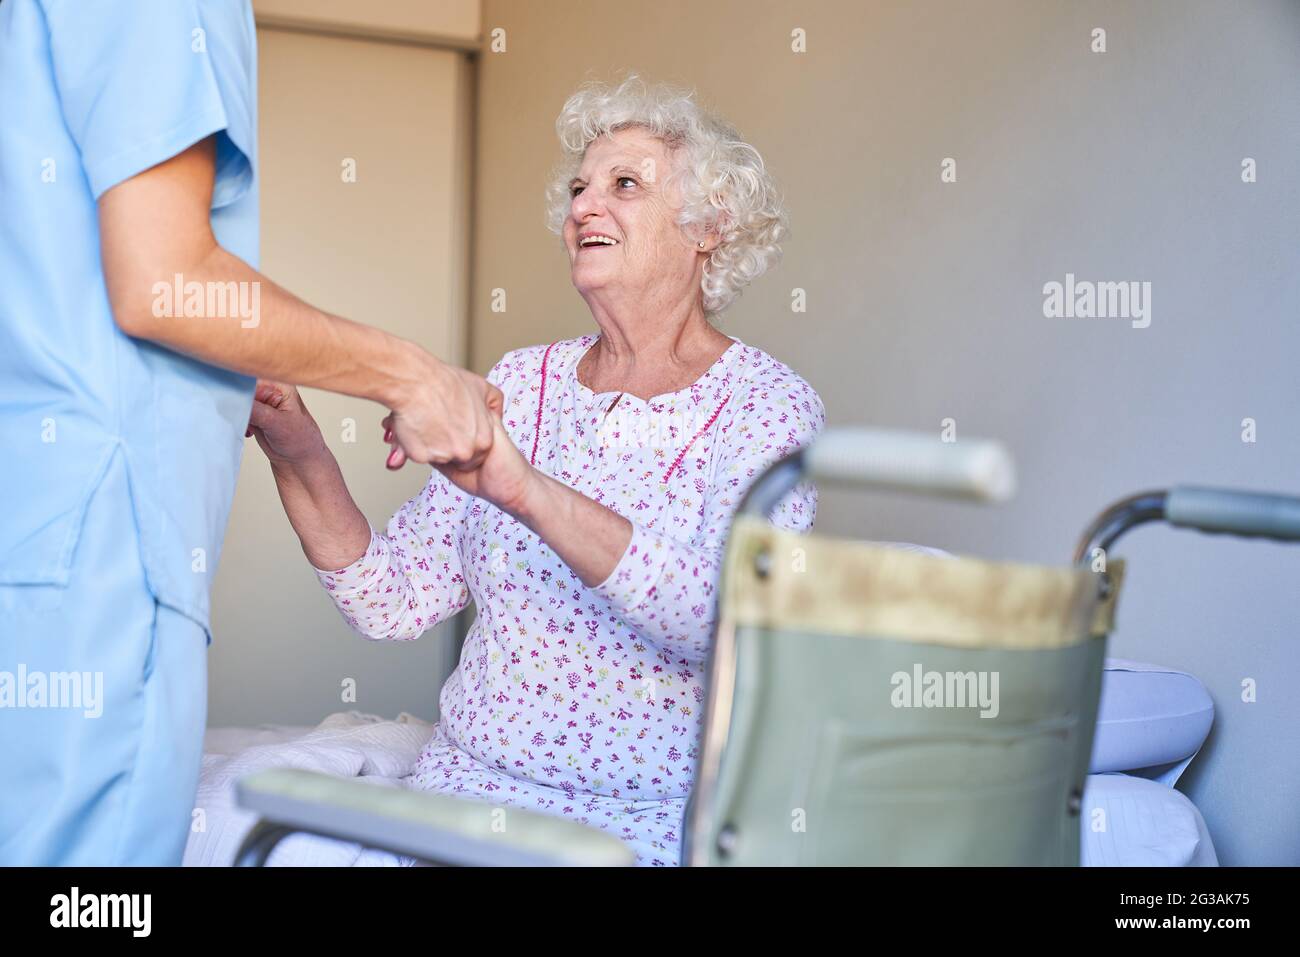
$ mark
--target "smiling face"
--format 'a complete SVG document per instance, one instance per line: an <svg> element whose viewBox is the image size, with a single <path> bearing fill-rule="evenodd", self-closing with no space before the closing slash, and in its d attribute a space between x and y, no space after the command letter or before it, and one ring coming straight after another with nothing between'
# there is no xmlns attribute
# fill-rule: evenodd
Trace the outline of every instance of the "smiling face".
<svg viewBox="0 0 1300 957"><path fill-rule="evenodd" d="M625 300L675 300L699 288L702 252L675 222L681 207L675 191L667 188L668 175L674 168L675 157L662 141L639 127L629 127L608 136L600 136L587 147L580 169L570 184L571 204L562 235L569 255L573 285L590 302L592 298L608 300L610 304Z"/></svg>

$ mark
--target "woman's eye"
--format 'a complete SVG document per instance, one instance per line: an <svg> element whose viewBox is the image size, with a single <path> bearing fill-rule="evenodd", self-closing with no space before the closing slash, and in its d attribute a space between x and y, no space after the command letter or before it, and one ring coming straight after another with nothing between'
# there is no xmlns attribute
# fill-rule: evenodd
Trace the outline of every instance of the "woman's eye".
<svg viewBox="0 0 1300 957"><path fill-rule="evenodd" d="M616 183L619 187L624 189L636 187L638 185L636 179L630 176L624 176L616 178ZM571 199L577 196L586 188L583 186L574 186L569 189ZM631 184L625 188L624 183Z"/></svg>

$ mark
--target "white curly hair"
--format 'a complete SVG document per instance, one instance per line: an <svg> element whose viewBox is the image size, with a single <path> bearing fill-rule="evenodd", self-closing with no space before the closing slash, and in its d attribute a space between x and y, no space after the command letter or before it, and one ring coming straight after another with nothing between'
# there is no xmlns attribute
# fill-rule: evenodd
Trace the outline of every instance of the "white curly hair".
<svg viewBox="0 0 1300 957"><path fill-rule="evenodd" d="M756 148L743 141L734 128L696 103L693 92L658 83L649 85L633 72L615 87L595 80L585 84L566 101L555 123L564 154L547 187L547 226L553 232L560 235L571 204L569 182L577 173L588 145L598 138L628 127L640 127L662 140L677 159L674 172L683 205L677 220L678 226L702 225L720 237L706 264L701 285L704 313L711 318L723 312L747 285L781 259L780 241L788 234L788 218L775 184Z"/></svg>

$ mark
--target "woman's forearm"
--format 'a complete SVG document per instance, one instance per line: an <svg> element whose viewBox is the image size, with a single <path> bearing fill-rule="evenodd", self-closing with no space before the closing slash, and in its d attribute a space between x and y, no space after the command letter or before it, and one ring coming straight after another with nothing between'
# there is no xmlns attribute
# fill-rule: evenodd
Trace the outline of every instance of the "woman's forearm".
<svg viewBox="0 0 1300 957"><path fill-rule="evenodd" d="M310 563L320 570L338 570L351 565L365 554L371 540L370 525L351 497L337 462L326 446L311 459L293 463L272 463L272 470L284 509Z"/></svg>
<svg viewBox="0 0 1300 957"><path fill-rule="evenodd" d="M542 538L593 593L605 600L628 628L644 639L689 662L702 662L708 658L716 615L716 589L721 576L723 549L721 543L692 544L636 523L550 477L538 473L516 505L505 509ZM707 527L719 527L724 523L719 515ZM730 506L720 502L718 507L730 511Z"/></svg>
<svg viewBox="0 0 1300 957"><path fill-rule="evenodd" d="M626 518L558 481L534 470L528 490L519 503L506 510L540 537L578 576L586 587L595 587L609 578L632 539L632 525Z"/></svg>

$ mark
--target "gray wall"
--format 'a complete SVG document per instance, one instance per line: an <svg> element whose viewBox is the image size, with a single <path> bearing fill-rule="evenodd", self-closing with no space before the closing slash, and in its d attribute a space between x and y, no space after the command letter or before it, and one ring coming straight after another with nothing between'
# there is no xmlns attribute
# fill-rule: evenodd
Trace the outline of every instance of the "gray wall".
<svg viewBox="0 0 1300 957"><path fill-rule="evenodd" d="M507 50L481 57L472 322L473 366L482 373L507 349L593 330L591 318L570 284L564 254L542 224L542 185L557 152L552 124L564 99L586 75L608 78L625 68L695 87L757 146L785 187L794 227L783 266L748 290L720 327L788 361L819 389L833 424L864 423L934 429L951 416L960 436L996 436L1008 442L1019 462L1022 491L1010 505L988 510L825 492L818 527L833 534L908 540L996 558L1064 562L1087 519L1108 501L1136 490L1185 481L1300 492L1300 443L1296 431L1300 304L1300 4L1292 2L993 3L726 2L612 5L594 0L485 0L483 29L506 28ZM1149 528L1119 548L1131 569L1111 653L1188 669L1208 684L1218 709L1215 731L1181 785L1203 810L1224 864L1300 864L1300 695L1300 550ZM1045 319L1042 286L1069 272L1084 280L1152 282L1152 325L1135 330L1125 319ZM492 313L488 298L497 286L508 290L508 312ZM807 30L807 54L790 53L790 30ZM808 313L791 315L794 287L807 290ZM1258 183L1241 182L1242 158L1258 161ZM1092 28L1107 30L1107 53L1090 52ZM957 183L939 182L944 157L957 160ZM1256 419L1258 441L1241 442L1241 421ZM1258 682L1258 702L1241 702L1245 678Z"/></svg>

